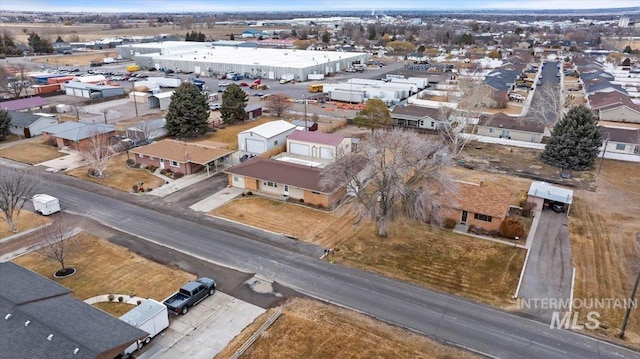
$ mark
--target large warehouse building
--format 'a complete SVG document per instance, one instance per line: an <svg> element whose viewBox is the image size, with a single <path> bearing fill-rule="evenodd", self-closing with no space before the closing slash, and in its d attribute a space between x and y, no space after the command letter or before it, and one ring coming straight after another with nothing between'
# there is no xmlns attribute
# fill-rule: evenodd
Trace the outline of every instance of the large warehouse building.
<svg viewBox="0 0 640 359"><path fill-rule="evenodd" d="M216 46L216 43L194 42L159 42L122 45L117 47L118 54L127 60L133 58L141 68L171 69L175 71L190 72L212 77L231 72L235 72L244 75L258 76L269 79L279 79L285 74L294 74L296 81L306 81L311 74L322 74L326 75L344 70L356 63L366 63L370 57L369 53L353 52L313 51L290 49L273 49L237 46Z"/></svg>

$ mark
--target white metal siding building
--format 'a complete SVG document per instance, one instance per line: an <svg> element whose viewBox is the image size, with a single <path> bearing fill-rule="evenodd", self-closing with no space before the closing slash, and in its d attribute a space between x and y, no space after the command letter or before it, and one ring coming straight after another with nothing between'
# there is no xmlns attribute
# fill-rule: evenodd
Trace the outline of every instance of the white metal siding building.
<svg viewBox="0 0 640 359"><path fill-rule="evenodd" d="M243 131L238 134L238 150L257 155L266 152L275 147L285 144L287 136L295 130L296 126L288 122L281 120L269 122L244 131Z"/></svg>

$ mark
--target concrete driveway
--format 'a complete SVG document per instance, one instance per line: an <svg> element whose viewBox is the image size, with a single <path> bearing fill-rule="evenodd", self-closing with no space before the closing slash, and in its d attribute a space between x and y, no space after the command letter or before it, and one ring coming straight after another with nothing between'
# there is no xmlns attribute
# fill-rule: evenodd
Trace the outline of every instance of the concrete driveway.
<svg viewBox="0 0 640 359"><path fill-rule="evenodd" d="M224 349L229 342L260 315L266 310L218 291L213 296L192 307L186 315L176 316L170 315L170 326L162 333L154 338L149 345L142 348L137 357L141 359L167 359L176 358L211 359Z"/></svg>
<svg viewBox="0 0 640 359"><path fill-rule="evenodd" d="M527 260L518 297L524 299L556 299L569 300L571 296L571 288L573 271L571 247L568 232L568 219L565 213L556 213L550 210L546 210L537 214L540 215L539 221ZM528 308L520 308L525 312L542 319L550 320L553 312L563 308L550 308L546 305L534 305ZM528 303L535 304L534 300Z"/></svg>

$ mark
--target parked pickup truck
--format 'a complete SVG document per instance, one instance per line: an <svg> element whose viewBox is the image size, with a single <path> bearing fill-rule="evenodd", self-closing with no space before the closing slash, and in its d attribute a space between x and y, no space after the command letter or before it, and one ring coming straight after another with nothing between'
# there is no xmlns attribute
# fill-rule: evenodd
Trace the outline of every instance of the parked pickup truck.
<svg viewBox="0 0 640 359"><path fill-rule="evenodd" d="M191 281L182 286L176 293L164 301L165 306L168 308L169 312L175 315L181 314L183 315L188 312L188 308L194 306L207 297L213 295L217 286L213 279L205 277L201 277L195 281Z"/></svg>

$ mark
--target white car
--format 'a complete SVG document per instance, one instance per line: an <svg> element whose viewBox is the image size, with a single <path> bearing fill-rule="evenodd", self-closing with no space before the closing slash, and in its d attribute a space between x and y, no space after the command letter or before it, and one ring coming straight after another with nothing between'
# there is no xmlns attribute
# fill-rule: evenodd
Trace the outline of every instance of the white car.
<svg viewBox="0 0 640 359"><path fill-rule="evenodd" d="M209 106L210 110L219 110L221 108L221 104L217 103L211 103Z"/></svg>

